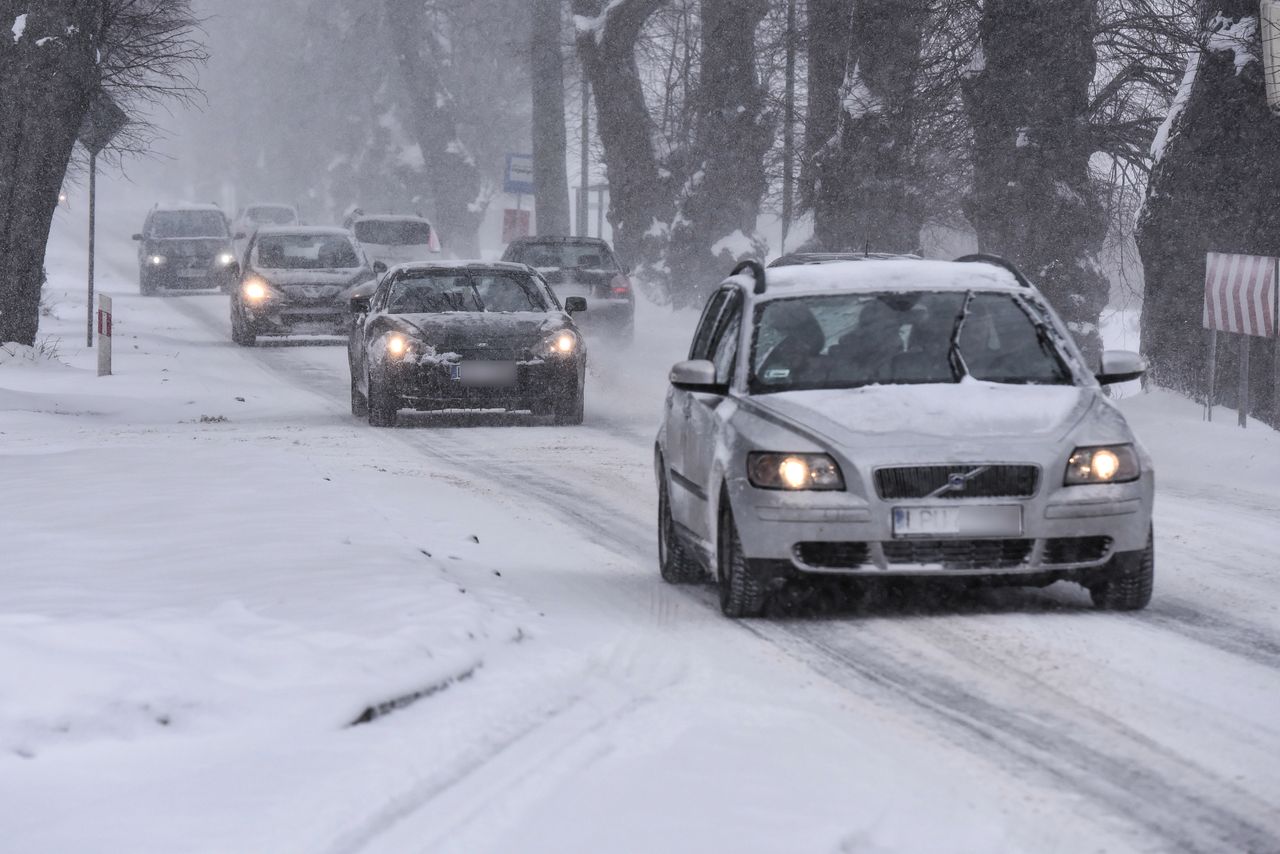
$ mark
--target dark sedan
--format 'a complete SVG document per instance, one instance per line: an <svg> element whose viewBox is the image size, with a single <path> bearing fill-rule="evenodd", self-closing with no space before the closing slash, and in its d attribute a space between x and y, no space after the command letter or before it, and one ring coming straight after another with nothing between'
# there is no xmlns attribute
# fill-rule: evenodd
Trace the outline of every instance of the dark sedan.
<svg viewBox="0 0 1280 854"><path fill-rule="evenodd" d="M501 260L529 265L541 274L561 298L580 297L586 300L590 313L583 325L585 332L628 345L634 337L635 295L626 267L618 260L608 243L601 239L584 237L537 236L516 239L508 247Z"/></svg>
<svg viewBox="0 0 1280 854"><path fill-rule="evenodd" d="M394 426L399 410L501 409L553 416L557 424L581 424L583 419L586 348L571 315L587 308L581 298L567 298L563 307L546 281L522 264L462 262L416 264L393 268L382 279L372 296L353 295L350 308L356 316L349 340L352 412L375 426Z"/></svg>
<svg viewBox="0 0 1280 854"><path fill-rule="evenodd" d="M347 335L350 321L349 300L358 287L374 278L374 273L346 229L292 226L260 228L250 240L243 261L243 272L239 287L233 291L231 301L231 325L233 341L244 346L253 346L260 335Z"/></svg>

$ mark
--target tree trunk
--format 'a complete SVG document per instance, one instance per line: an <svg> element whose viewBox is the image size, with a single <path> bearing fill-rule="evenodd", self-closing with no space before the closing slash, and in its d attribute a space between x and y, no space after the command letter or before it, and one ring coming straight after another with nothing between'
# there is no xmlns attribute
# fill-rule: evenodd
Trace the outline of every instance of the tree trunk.
<svg viewBox="0 0 1280 854"><path fill-rule="evenodd" d="M738 259L764 256L767 247L756 231L761 199L766 188L765 161L771 142L771 122L765 114L765 95L755 63L755 30L768 11L768 0L702 0L702 49L699 87L695 97L695 136L697 149L677 221L672 230L668 257L672 275L672 298L676 303L699 302L698 296L717 284Z"/></svg>
<svg viewBox="0 0 1280 854"><path fill-rule="evenodd" d="M0 341L33 345L37 333L43 262L55 209L77 134L98 83L94 35L100 31L100 4L89 0L45 0L39 4L0 0L0 19L6 23L0 34ZM25 29L18 39L7 28L25 13Z"/></svg>
<svg viewBox="0 0 1280 854"><path fill-rule="evenodd" d="M985 61L966 82L965 96L974 136L974 187L965 207L983 250L1006 256L1038 284L1067 323L1087 356L1095 362L1102 351L1098 320L1109 298L1109 285L1096 260L1106 232L1106 216L1091 183L1089 165L1093 150L1089 124L1089 89L1098 62L1092 40L1097 27L1096 0L987 0L980 23L980 45Z"/></svg>
<svg viewBox="0 0 1280 854"><path fill-rule="evenodd" d="M463 257L476 257L478 253L478 229L483 219L485 202L481 195L481 176L474 159L459 139L456 109L441 84L437 65L442 48L427 19L425 0L387 0L388 26L403 81L404 96L414 135L419 142L435 205L436 225L444 243L455 253Z"/></svg>
<svg viewBox="0 0 1280 854"><path fill-rule="evenodd" d="M562 0L533 0L531 38L532 130L537 230L539 234L565 235L570 233L570 216L566 160L565 95L560 37Z"/></svg>
<svg viewBox="0 0 1280 854"><path fill-rule="evenodd" d="M1202 50L1190 58L1188 74L1153 151L1157 158L1138 228L1138 245L1146 275L1142 324L1142 350L1152 361L1154 379L1161 385L1196 396L1204 393L1207 334L1202 327L1206 253L1211 252L1280 256L1280 173L1274 167L1280 159L1280 119L1270 115L1266 103L1256 0L1219 0L1202 6ZM1256 338L1251 360L1255 414L1266 417L1273 411L1273 364L1269 342ZM1219 371L1220 400L1236 405L1234 377L1239 365L1234 336L1220 336Z"/></svg>
<svg viewBox="0 0 1280 854"><path fill-rule="evenodd" d="M814 168L819 154L836 135L840 117L840 94L844 79L851 43L854 0L809 0L807 8L808 71L807 112L805 122L802 178L803 194L802 202L809 208L814 207L818 188L818 176Z"/></svg>
<svg viewBox="0 0 1280 854"><path fill-rule="evenodd" d="M846 59L839 66L845 73L838 89L825 84L825 115L836 114L835 130L815 149L812 167L814 178L813 202L816 243L829 250L917 251L925 212L913 182L913 114L911 108L927 7L925 0L860 0L855 4Z"/></svg>
<svg viewBox="0 0 1280 854"><path fill-rule="evenodd" d="M616 247L621 257L638 268L647 267L648 276L660 276L665 226L671 221L673 209L669 184L662 177L651 136L652 129L635 55L636 44L644 24L666 0L573 0L573 11L579 19L577 46L594 99L598 126L609 183L610 201L609 220L613 229Z"/></svg>

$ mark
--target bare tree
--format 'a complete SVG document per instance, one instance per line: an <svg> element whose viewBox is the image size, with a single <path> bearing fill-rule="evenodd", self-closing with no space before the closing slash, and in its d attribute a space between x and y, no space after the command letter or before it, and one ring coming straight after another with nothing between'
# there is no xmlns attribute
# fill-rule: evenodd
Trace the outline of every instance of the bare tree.
<svg viewBox="0 0 1280 854"><path fill-rule="evenodd" d="M532 20L530 40L532 99L532 130L537 223L538 232L542 234L569 234L570 225L566 155L567 142L566 137L564 72L561 51L562 0L535 0L530 5Z"/></svg>
<svg viewBox="0 0 1280 854"><path fill-rule="evenodd" d="M0 340L32 344L37 333L42 265L57 199L81 124L93 100L104 92L128 109L174 97L190 97L194 90L192 73L205 54L195 38L197 23L186 0L0 0L0 20L12 22L12 37L0 38ZM147 137L140 124L122 143L125 150L143 148Z"/></svg>

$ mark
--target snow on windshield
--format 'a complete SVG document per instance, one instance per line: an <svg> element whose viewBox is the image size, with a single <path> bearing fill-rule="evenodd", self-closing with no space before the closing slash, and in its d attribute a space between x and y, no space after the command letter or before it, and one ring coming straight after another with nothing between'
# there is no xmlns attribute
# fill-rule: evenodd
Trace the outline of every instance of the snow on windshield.
<svg viewBox="0 0 1280 854"><path fill-rule="evenodd" d="M266 269L325 269L356 268L361 266L360 258L350 240L342 234L286 234L261 236L254 251L256 266Z"/></svg>
<svg viewBox="0 0 1280 854"><path fill-rule="evenodd" d="M221 214L215 211L195 210L197 211L161 211L154 214L151 223L151 233L154 238L162 239L179 238L223 238L227 236L226 224Z"/></svg>
<svg viewBox="0 0 1280 854"><path fill-rule="evenodd" d="M482 272L430 271L406 275L392 283L388 301L388 310L394 314L408 314L454 312L543 312L549 310L546 301L528 276L507 272Z"/></svg>

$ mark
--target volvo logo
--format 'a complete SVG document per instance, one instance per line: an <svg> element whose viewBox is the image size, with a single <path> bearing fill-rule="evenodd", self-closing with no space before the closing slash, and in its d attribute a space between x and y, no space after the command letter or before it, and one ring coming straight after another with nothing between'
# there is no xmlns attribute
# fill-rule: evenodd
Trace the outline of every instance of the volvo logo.
<svg viewBox="0 0 1280 854"><path fill-rule="evenodd" d="M967 472L952 472L948 474L947 483L926 496L933 499L952 492L962 492L966 490L969 482L988 470L989 466L979 466Z"/></svg>

